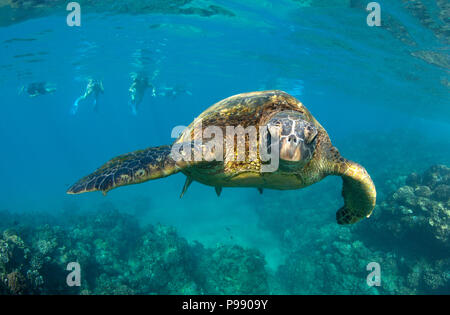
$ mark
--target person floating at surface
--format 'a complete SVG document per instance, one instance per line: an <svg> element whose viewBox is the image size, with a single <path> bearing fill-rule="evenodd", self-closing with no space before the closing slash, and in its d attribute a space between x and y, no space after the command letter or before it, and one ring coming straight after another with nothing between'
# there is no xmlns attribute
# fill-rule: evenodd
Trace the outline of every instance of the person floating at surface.
<svg viewBox="0 0 450 315"><path fill-rule="evenodd" d="M90 78L87 85L86 90L84 94L77 98L73 105L71 112L71 113L75 115L77 113L79 104L80 101L86 99L89 95L93 95L94 97L94 101L93 103L94 107L94 111L98 111L98 99L99 95L104 93L104 90L102 81Z"/></svg>
<svg viewBox="0 0 450 315"><path fill-rule="evenodd" d="M53 93L57 90L56 89L53 85L46 82L33 82L35 83L30 83L28 86L24 86L20 89L19 94L21 94L24 90L30 96L28 97L33 97L41 95L49 94Z"/></svg>
<svg viewBox="0 0 450 315"><path fill-rule="evenodd" d="M170 97L174 98L178 96L184 94L191 95L193 94L189 91L185 89L178 86L174 86L176 87L163 87L159 90L158 95L159 96Z"/></svg>
<svg viewBox="0 0 450 315"><path fill-rule="evenodd" d="M142 74L132 73L131 77L133 81L129 89L131 94L129 103L131 107L133 115L137 115L137 106L142 102L147 88L151 88L153 97L157 95L154 87L149 81L147 76Z"/></svg>

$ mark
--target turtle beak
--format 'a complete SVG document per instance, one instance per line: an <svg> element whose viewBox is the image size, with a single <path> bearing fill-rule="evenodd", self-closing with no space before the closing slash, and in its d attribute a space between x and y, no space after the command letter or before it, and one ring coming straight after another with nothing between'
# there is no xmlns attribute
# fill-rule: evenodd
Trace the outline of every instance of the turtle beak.
<svg viewBox="0 0 450 315"><path fill-rule="evenodd" d="M284 137L281 139L280 148L280 158L283 160L296 162L301 160L302 156L301 151L302 141L303 140L298 138L293 135L288 136L290 137Z"/></svg>

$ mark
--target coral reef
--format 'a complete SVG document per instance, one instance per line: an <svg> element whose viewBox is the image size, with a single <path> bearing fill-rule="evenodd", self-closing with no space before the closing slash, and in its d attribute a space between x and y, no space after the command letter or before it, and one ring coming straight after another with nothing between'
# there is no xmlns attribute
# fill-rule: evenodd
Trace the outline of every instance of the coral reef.
<svg viewBox="0 0 450 315"><path fill-rule="evenodd" d="M322 236L314 239L308 247L301 247L290 252L286 259L284 264L279 267L277 275L286 292L292 294L428 294L443 293L447 295L450 291L450 257L434 259L424 254L402 252L379 247L364 241L353 231L349 229L343 229L333 224L322 227L317 234ZM365 267L371 262L379 263L381 270L381 286L369 287L365 281L369 273Z"/></svg>
<svg viewBox="0 0 450 315"><path fill-rule="evenodd" d="M42 289L43 279L40 272L43 262L39 265L37 257L32 257L30 248L26 246L23 240L12 230L5 230L0 241L0 294L31 294L42 293Z"/></svg>
<svg viewBox="0 0 450 315"><path fill-rule="evenodd" d="M415 246L419 245L432 251L448 255L450 247L450 168L443 165L436 165L431 167L422 174L412 173L406 178L405 185L399 188L393 193L391 197L381 203L375 214L371 224L367 226L371 231L380 237Z"/></svg>
<svg viewBox="0 0 450 315"><path fill-rule="evenodd" d="M276 277L280 292L290 294L421 294L450 293L450 253L449 249L450 199L449 188L450 168L443 165L434 165L421 173L401 174L404 167L415 168L410 164L404 165L392 172L397 176L388 176L385 172L395 168L394 161L386 164L388 170L375 170L374 174L380 184L378 186L385 196L380 201L371 218L353 226L345 227L335 225L333 217L323 213L320 209L337 209L337 200L325 200L320 194L324 189L314 189L307 195L297 194L296 198L289 194L281 194L276 198L264 198L262 203L257 208L261 226L271 231L279 240L287 257L277 270ZM381 287L369 287L366 282L366 278L369 273L365 267L371 262L377 262L381 268ZM325 183L323 188L333 190L329 184Z"/></svg>
<svg viewBox="0 0 450 315"><path fill-rule="evenodd" d="M356 239L349 229L342 229L334 224L330 224L321 228L316 235L322 235L309 244L309 248L303 247L291 251L284 264L278 268L278 277L288 293L294 294L385 294L414 293L414 287L409 288L404 277L399 277L405 267L405 261L391 253L386 253L369 248L362 242ZM367 273L366 267L369 262L378 262L382 269L382 285L378 287L369 287L366 282Z"/></svg>
<svg viewBox="0 0 450 315"><path fill-rule="evenodd" d="M266 294L269 292L268 281L268 275L265 266L266 262L264 256L258 251L254 249L245 249L236 245L219 245L215 248L206 250L207 255L203 255L203 259L200 262L200 269L205 271L203 286L206 292L217 294Z"/></svg>
<svg viewBox="0 0 450 315"><path fill-rule="evenodd" d="M28 226L25 222L18 226L20 233L10 230L5 230L0 241L0 294L189 294L234 293L256 294L268 292L266 264L263 255L255 249L246 249L240 246L218 246L214 248L206 248L198 242L191 244L177 234L174 228L158 224L141 227L134 217L113 209L85 215L74 216L64 225L41 225L37 227ZM66 267L69 262L78 262L81 267L81 287L69 287L66 283L67 272ZM13 222L12 215L6 212L0 212L0 216Z"/></svg>

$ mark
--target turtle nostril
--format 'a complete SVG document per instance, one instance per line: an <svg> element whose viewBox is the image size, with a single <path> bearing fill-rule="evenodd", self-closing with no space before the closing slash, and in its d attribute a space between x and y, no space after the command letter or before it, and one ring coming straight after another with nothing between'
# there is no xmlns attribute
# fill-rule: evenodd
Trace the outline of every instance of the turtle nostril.
<svg viewBox="0 0 450 315"><path fill-rule="evenodd" d="M296 143L297 141L296 137L293 135L291 135L290 137L289 135L288 142L292 142Z"/></svg>

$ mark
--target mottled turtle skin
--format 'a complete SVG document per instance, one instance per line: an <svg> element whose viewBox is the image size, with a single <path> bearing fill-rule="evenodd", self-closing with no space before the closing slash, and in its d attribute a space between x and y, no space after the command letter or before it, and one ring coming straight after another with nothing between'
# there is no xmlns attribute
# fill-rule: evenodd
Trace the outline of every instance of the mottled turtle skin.
<svg viewBox="0 0 450 315"><path fill-rule="evenodd" d="M329 175L337 175L343 177L343 189L344 205L337 213L337 223L342 224L351 224L370 216L376 201L376 190L371 178L363 167L356 163L343 158L332 144L327 133L300 101L285 92L275 90L268 91L245 93L229 97L213 105L202 113L191 123L174 143L174 145L181 145L194 139L197 132L209 126L215 126L221 129L225 138L227 126L241 126L245 128L252 126L265 126L275 114L285 111L300 112L305 120L317 128L317 135L314 139L315 149L311 159L305 164L289 163L288 167L281 161L276 172L261 172L262 163L258 152L257 160L234 161L224 156L224 161L175 161L171 156L171 146L162 146L138 151L120 156L110 161L90 175L86 176L69 189L67 193L74 194L99 190L105 193L115 187L143 182L149 180L168 176L181 171L187 177L182 196L193 180L214 187L219 196L223 187L256 187L261 193L264 188L282 190L303 188L319 181ZM201 147L192 146L193 150L205 150ZM246 140L246 151L249 145ZM259 129L256 129L260 138Z"/></svg>

